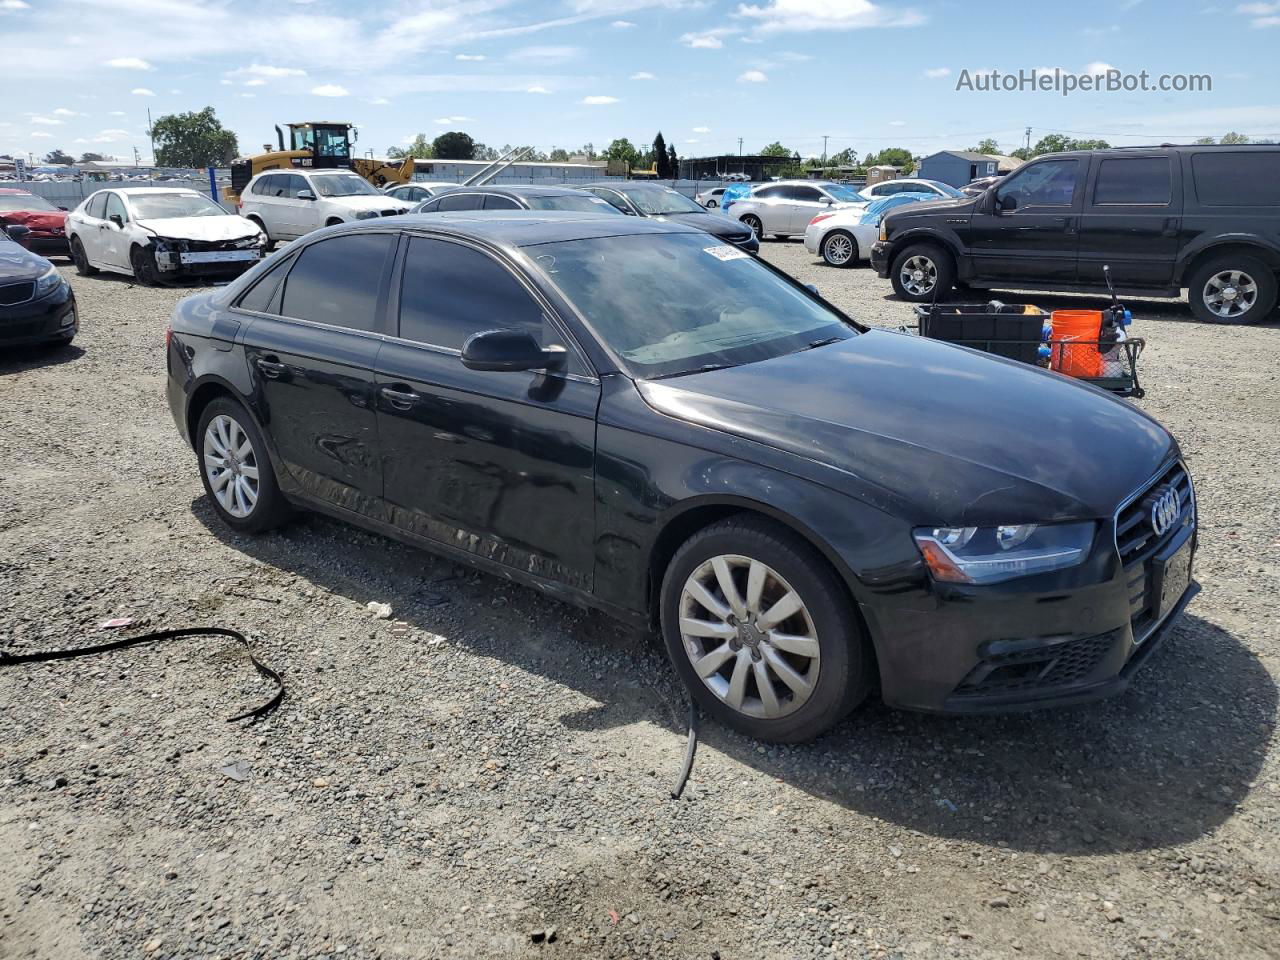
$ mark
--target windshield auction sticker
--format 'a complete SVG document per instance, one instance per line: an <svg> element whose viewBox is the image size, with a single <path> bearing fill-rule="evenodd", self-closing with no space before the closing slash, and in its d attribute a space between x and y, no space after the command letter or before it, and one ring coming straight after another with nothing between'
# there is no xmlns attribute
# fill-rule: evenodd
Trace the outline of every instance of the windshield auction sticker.
<svg viewBox="0 0 1280 960"><path fill-rule="evenodd" d="M704 252L724 262L741 259L749 259L749 254L735 247L727 245L721 245L704 248Z"/></svg>

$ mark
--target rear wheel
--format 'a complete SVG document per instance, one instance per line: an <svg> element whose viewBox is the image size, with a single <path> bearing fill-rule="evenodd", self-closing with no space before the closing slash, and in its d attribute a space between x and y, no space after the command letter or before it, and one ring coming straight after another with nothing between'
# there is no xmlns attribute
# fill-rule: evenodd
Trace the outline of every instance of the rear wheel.
<svg viewBox="0 0 1280 960"><path fill-rule="evenodd" d="M159 276L156 268L154 254L151 250L135 245L130 252L130 264L135 279L138 284L144 286L154 286L159 284Z"/></svg>
<svg viewBox="0 0 1280 960"><path fill-rule="evenodd" d="M1229 324L1252 324L1265 319L1277 304L1277 281L1275 273L1260 260L1246 254L1225 254L1213 258L1194 270L1188 280L1188 297L1193 312L1199 319L1209 322Z"/></svg>
<svg viewBox="0 0 1280 960"><path fill-rule="evenodd" d="M706 206L709 209L713 209L718 208L719 204L717 200L712 198L707 201Z"/></svg>
<svg viewBox="0 0 1280 960"><path fill-rule="evenodd" d="M869 656L846 592L824 558L786 528L762 519L743 517L721 521L695 534L677 551L664 576L661 594L661 621L669 656L693 698L703 710L751 737L778 742L800 742L814 738L838 722L865 697L869 686Z"/></svg>
<svg viewBox="0 0 1280 960"><path fill-rule="evenodd" d="M955 267L950 255L936 246L929 244L918 244L907 247L894 260L890 275L894 289L898 296L910 302L927 302L946 295L955 284Z"/></svg>
<svg viewBox="0 0 1280 960"><path fill-rule="evenodd" d="M291 511L279 489L267 449L261 433L242 405L229 397L219 397L211 402L200 415L196 438L202 483L220 519L230 527L246 533L264 532L288 520Z"/></svg>
<svg viewBox="0 0 1280 960"><path fill-rule="evenodd" d="M89 263L86 252L81 241L78 237L73 237L70 245L72 261L79 275L89 276L99 273L98 269Z"/></svg>
<svg viewBox="0 0 1280 960"><path fill-rule="evenodd" d="M847 267L856 261L858 256L858 248L856 239L846 231L840 230L833 230L822 241L821 253L825 262L831 266L840 267Z"/></svg>

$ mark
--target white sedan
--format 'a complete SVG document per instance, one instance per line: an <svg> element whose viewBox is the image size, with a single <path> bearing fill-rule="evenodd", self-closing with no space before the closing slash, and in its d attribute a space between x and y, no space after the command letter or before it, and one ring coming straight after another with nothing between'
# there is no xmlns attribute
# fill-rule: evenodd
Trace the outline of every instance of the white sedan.
<svg viewBox="0 0 1280 960"><path fill-rule="evenodd" d="M103 270L131 275L142 285L152 285L166 277L239 274L263 257L266 237L254 222L228 212L201 193L187 189L130 187L101 190L90 196L66 217L66 231L74 264L82 276Z"/></svg>
<svg viewBox="0 0 1280 960"><path fill-rule="evenodd" d="M880 199L861 207L839 208L816 215L810 221L805 231L804 242L806 250L813 254L821 255L827 264L841 268L870 258L871 248L878 238L882 219L889 210L902 205L940 199L934 193L901 193Z"/></svg>

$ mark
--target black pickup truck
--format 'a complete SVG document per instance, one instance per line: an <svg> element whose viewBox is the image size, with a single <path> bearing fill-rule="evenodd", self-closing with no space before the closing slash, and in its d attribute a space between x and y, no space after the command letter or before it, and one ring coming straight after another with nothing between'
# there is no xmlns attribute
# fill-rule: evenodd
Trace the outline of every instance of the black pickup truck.
<svg viewBox="0 0 1280 960"><path fill-rule="evenodd" d="M1117 291L1134 296L1177 296L1186 288L1192 311L1204 321L1249 324L1265 319L1276 306L1280 250L1280 145L1197 145L1110 149L1047 155L1031 160L975 198L903 206L884 217L879 240L872 248L871 263L881 278L890 278L900 298L925 303L957 286L1076 292L1105 291L1103 265L1109 265Z"/></svg>

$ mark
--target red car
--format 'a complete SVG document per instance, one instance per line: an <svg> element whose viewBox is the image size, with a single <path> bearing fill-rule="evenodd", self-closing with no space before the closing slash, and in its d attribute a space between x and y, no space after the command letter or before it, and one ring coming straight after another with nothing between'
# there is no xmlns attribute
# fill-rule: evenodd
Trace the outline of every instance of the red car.
<svg viewBox="0 0 1280 960"><path fill-rule="evenodd" d="M69 256L70 251L65 231L66 209L57 207L43 198L20 189L0 188L0 229L5 225L24 225L32 231L24 240L24 245L37 254Z"/></svg>

